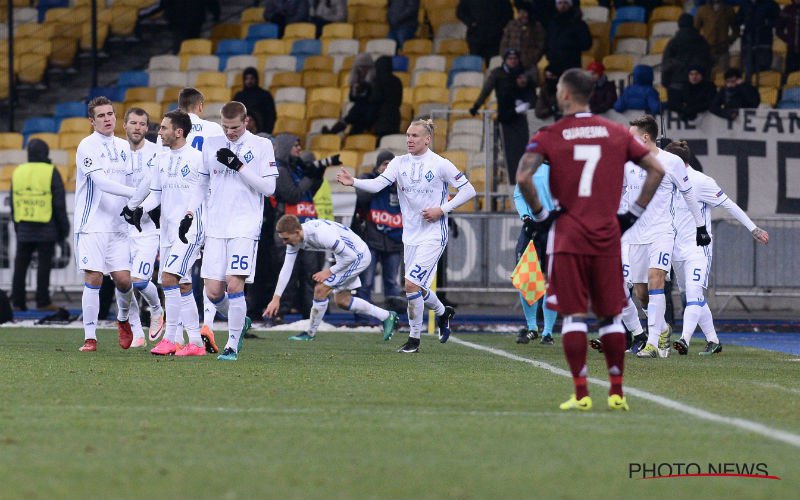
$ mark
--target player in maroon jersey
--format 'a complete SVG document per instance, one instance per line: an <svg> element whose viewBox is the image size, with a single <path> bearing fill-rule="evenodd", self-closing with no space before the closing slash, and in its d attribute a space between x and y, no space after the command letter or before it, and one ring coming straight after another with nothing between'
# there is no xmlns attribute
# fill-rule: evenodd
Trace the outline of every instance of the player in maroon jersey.
<svg viewBox="0 0 800 500"><path fill-rule="evenodd" d="M590 303L597 320L611 384L608 401L609 407L616 410L629 410L622 388L624 364L625 336L620 314L624 303L621 262L621 234L629 228L644 211L664 174L663 168L644 146L621 125L591 114L588 103L592 88L592 80L588 73L579 69L570 69L560 77L557 87L557 100L564 117L551 126L541 128L530 141L518 168L517 181L537 223L545 227L552 223L548 244L549 265L548 306L563 315L562 342L575 386L575 394L559 407L563 410L589 410L593 406L587 388L586 350L587 316ZM623 182L624 163L632 160L648 172L639 197L625 214L617 215ZM551 214L541 206L532 182L532 175L545 160L550 164L550 189L557 208Z"/></svg>

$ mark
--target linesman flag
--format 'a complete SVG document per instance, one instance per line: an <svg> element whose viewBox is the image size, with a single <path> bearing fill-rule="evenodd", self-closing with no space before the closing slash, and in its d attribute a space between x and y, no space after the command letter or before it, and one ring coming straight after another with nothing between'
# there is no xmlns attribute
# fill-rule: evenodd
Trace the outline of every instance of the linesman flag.
<svg viewBox="0 0 800 500"><path fill-rule="evenodd" d="M546 283L536 251L532 240L528 245L511 276L512 283L522 294L527 303L531 306L538 300L545 295Z"/></svg>

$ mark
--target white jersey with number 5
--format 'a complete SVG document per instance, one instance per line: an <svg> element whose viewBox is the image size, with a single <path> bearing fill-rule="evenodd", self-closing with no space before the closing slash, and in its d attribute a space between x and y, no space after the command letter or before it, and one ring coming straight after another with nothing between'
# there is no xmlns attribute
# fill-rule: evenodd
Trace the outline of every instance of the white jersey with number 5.
<svg viewBox="0 0 800 500"><path fill-rule="evenodd" d="M692 185L688 177L686 166L680 158L673 154L659 149L655 157L664 168L665 174L654 195L643 214L626 234L626 242L633 244L648 244L657 240L661 235L672 234L672 210L673 192L687 193L692 190ZM642 186L647 175L646 171L634 163L628 162L625 166L625 190L629 203L635 201L640 195Z"/></svg>
<svg viewBox="0 0 800 500"><path fill-rule="evenodd" d="M246 131L237 142L231 142L224 136L206 138L203 149L203 163L199 173L208 178L209 186L206 207L206 236L216 238L247 238L259 241L263 216L264 196L250 186L241 178L239 173L218 162L216 156L218 149L226 148L234 152L246 167L255 169L260 177L278 176L273 147L271 141Z"/></svg>
<svg viewBox="0 0 800 500"><path fill-rule="evenodd" d="M408 245L416 245L431 244L445 246L448 240L448 230L447 213L436 222L426 222L422 216L421 211L426 208L439 207L447 201L449 188L452 184L457 190L469 183L468 178L448 160L430 150L420 156L414 156L410 154L395 157L380 176L392 183L397 181L399 201L403 218L403 244Z"/></svg>

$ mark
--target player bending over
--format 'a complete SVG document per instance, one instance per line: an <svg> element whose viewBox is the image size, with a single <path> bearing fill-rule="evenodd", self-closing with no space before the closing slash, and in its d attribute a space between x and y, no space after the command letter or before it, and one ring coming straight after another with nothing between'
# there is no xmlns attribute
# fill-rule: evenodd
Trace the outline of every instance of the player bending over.
<svg viewBox="0 0 800 500"><path fill-rule="evenodd" d="M371 254L365 242L349 229L336 222L319 219L313 219L301 224L296 216L287 213L279 219L276 226L276 233L287 246L285 258L279 277L274 296L264 312L271 318L278 313L281 296L291 276L299 250L316 251L331 251L335 258L335 265L314 274L313 278L317 283L314 290L314 301L310 313L310 323L308 331L291 337L290 340L313 340L327 310L330 292L334 290L334 299L338 306L354 313L371 316L383 322L384 341L388 341L392 336L397 325L398 317L397 313L380 308L360 298L352 296L351 291L358 289L361 285L359 275L370 266Z"/></svg>

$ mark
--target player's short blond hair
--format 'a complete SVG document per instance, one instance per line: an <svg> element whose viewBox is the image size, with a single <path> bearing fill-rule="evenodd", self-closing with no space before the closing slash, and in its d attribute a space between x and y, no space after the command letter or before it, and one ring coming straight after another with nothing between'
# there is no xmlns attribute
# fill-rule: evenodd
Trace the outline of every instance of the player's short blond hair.
<svg viewBox="0 0 800 500"><path fill-rule="evenodd" d="M296 232L302 229L302 226L299 220L295 215L289 214L285 214L277 221L276 228L276 233L291 233Z"/></svg>
<svg viewBox="0 0 800 500"><path fill-rule="evenodd" d="M223 106L220 112L222 118L227 119L234 119L239 118L243 121L247 116L247 111L245 106L243 103L236 101L230 101Z"/></svg>
<svg viewBox="0 0 800 500"><path fill-rule="evenodd" d="M428 136L433 137L434 133L434 124L433 120L429 118L425 119L420 118L413 121L409 126L418 126L423 128Z"/></svg>

